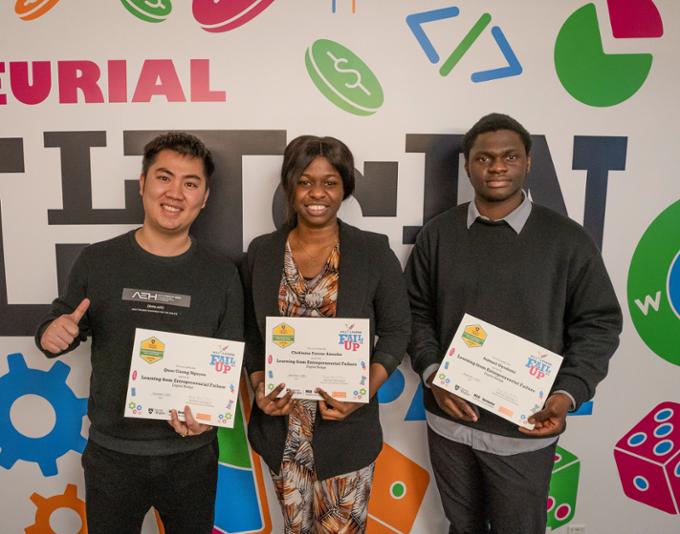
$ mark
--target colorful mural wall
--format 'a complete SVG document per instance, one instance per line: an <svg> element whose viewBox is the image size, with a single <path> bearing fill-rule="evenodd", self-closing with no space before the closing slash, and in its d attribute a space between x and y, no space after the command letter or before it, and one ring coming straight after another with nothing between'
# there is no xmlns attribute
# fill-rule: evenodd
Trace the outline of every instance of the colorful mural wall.
<svg viewBox="0 0 680 534"><path fill-rule="evenodd" d="M558 448L547 507L549 528L560 533L581 525L590 533L674 533L680 531L680 394L680 185L672 163L680 148L676 131L680 118L677 102L680 4L671 0L595 0L484 2L468 0L110 0L102 3L73 0L12 0L0 6L0 488L1 532L86 533L81 455L87 438L88 346L50 362L32 345L33 328L63 285L73 260L85 245L117 235L142 222L137 185L143 145L156 133L184 129L202 137L215 154L217 170L209 204L194 228L196 235L237 260L254 236L273 230L284 218L277 174L286 142L303 133L337 136L355 153L358 175L356 193L344 203L340 216L361 228L386 233L403 264L421 226L439 212L473 197L459 154L462 135L482 114L497 110L517 117L534 135L533 165L527 189L532 199L580 222L600 246L624 310L625 326L621 345L594 400L572 416ZM446 525L427 457L421 385L406 360L379 392L385 440L369 508L369 534L446 532ZM219 430L220 459L215 533L281 533L280 513L265 466L248 445L244 430L250 409L250 392L243 386L234 429ZM150 511L143 532L163 532L159 519Z"/></svg>

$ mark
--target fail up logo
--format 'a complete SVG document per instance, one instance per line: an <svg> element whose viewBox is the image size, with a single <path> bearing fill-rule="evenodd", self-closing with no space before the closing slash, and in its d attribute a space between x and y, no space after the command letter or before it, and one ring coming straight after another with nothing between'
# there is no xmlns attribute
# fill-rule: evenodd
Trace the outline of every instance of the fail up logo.
<svg viewBox="0 0 680 534"><path fill-rule="evenodd" d="M538 356L530 355L525 366L525 367L529 369L529 374L539 380L551 374L552 368L552 364L544 359L547 355L543 354Z"/></svg>
<svg viewBox="0 0 680 534"><path fill-rule="evenodd" d="M323 95L340 109L359 116L366 116L374 114L382 105L384 101L384 96L382 88L376 76L361 58L342 45L334 41L325 39L319 39L308 48L305 55L305 62L308 74L316 86Z"/></svg>

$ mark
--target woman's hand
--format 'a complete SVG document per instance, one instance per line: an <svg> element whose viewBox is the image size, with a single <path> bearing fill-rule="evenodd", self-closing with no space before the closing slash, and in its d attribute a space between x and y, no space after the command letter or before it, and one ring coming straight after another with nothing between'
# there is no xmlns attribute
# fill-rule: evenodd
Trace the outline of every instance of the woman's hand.
<svg viewBox="0 0 680 534"><path fill-rule="evenodd" d="M199 435L208 430L210 430L211 426L199 423L194 418L189 406L187 404L184 408L185 423L180 421L176 410L171 410L171 418L169 423L178 434L182 437L186 437Z"/></svg>
<svg viewBox="0 0 680 534"><path fill-rule="evenodd" d="M319 387L316 392L323 397L323 400L318 401L319 412L322 418L322 419L332 421L341 421L343 420L352 413L364 405L363 403L338 401L332 397L326 392Z"/></svg>
<svg viewBox="0 0 680 534"><path fill-rule="evenodd" d="M267 395L265 395L264 378L264 372L260 371L251 374L250 379L255 395L255 401L257 405L266 415L275 416L281 416L288 415L292 409L295 401L292 398L292 391L288 390L283 397L277 398L280 393L285 388L285 384L281 383Z"/></svg>

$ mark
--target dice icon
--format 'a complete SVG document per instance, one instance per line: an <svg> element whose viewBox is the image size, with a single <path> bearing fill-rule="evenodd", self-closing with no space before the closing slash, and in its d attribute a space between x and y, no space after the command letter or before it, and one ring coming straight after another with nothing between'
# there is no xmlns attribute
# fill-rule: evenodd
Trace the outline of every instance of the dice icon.
<svg viewBox="0 0 680 534"><path fill-rule="evenodd" d="M679 504L680 494L680 429L675 426L680 424L680 404L668 401L659 404L653 409L616 443L614 454L624 492L629 498L671 514L680 514Z"/></svg>
<svg viewBox="0 0 680 534"><path fill-rule="evenodd" d="M548 520L547 524L553 531L567 523L575 516L580 468L580 460L572 453L558 446L556 449L547 505Z"/></svg>

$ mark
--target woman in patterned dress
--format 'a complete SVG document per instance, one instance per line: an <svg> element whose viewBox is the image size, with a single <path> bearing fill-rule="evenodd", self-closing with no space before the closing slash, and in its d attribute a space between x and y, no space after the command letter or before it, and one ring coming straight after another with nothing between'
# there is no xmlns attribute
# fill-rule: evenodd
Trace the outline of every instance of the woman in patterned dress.
<svg viewBox="0 0 680 534"><path fill-rule="evenodd" d="M406 349L410 333L410 311L399 263L384 235L362 231L339 220L337 214L341 204L354 190L354 159L346 145L332 137L301 136L290 142L285 151L280 181L287 198L288 223L277 231L257 238L250 244L242 275L246 288L246 369L256 395L249 426L250 443L269 466L283 514L286 533L356 533L365 531L374 462L382 447L382 435L378 413L377 390L399 363ZM320 389L321 401L293 400L291 391L277 399L286 384L281 384L266 396L264 388L264 351L265 317L275 316L369 318L371 346L369 392L371 399L367 404L338 401Z"/></svg>

